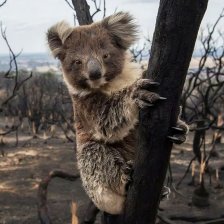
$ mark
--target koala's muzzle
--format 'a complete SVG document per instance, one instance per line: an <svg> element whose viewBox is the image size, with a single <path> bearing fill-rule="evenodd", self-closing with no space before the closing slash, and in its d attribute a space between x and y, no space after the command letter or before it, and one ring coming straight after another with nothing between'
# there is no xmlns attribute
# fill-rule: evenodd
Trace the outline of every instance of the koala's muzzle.
<svg viewBox="0 0 224 224"><path fill-rule="evenodd" d="M92 80L96 80L101 78L101 67L99 62L97 61L99 60L94 59L90 59L87 64L87 68L89 75L89 79Z"/></svg>

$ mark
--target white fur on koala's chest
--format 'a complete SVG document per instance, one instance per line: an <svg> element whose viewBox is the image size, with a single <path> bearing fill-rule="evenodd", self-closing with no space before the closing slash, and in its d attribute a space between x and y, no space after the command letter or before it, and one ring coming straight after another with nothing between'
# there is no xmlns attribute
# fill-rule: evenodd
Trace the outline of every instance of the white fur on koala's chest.
<svg viewBox="0 0 224 224"><path fill-rule="evenodd" d="M120 74L111 81L102 91L108 94L111 94L115 92L119 91L131 85L138 79L141 77L142 71L139 64L132 62L128 61L131 59L127 59L124 65L124 67L122 73Z"/></svg>

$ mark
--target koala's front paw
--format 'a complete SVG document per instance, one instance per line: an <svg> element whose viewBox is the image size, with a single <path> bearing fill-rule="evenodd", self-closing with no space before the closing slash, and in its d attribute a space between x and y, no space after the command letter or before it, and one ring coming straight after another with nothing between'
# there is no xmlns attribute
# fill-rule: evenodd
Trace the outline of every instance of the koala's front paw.
<svg viewBox="0 0 224 224"><path fill-rule="evenodd" d="M154 105L154 103L160 100L164 100L167 98L162 97L158 94L154 92L150 92L159 86L159 83L148 79L138 79L134 84L131 95L132 99L135 101L136 105L140 108L150 107Z"/></svg>
<svg viewBox="0 0 224 224"><path fill-rule="evenodd" d="M177 144L181 144L186 141L186 137L188 132L189 132L189 128L187 124L183 121L179 119L178 120L176 127L172 127L171 130L171 135L167 137L174 143Z"/></svg>

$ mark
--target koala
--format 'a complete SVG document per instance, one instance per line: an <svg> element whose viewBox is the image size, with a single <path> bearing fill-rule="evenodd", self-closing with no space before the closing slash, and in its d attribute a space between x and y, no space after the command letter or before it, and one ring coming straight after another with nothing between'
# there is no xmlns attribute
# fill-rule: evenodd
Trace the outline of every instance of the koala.
<svg viewBox="0 0 224 224"><path fill-rule="evenodd" d="M137 40L138 28L132 16L129 13L119 12L91 25L85 25L77 27L71 27L65 22L58 23L50 28L47 33L48 44L54 56L60 60L63 73L63 77L72 99L74 111L77 151L77 161L83 186L88 195L96 206L102 211L112 214L120 214L122 213L127 192L127 187L131 179L132 166L135 159L136 151L136 137L138 122L138 116L140 108L151 107L157 102L164 100L159 94L153 91L159 84L156 82L142 78L142 71L135 63L131 62L131 58L128 53L129 47ZM179 120L180 126L174 129L178 132L176 136L170 136L171 140L180 143L184 142L187 131L187 126L183 121Z"/></svg>

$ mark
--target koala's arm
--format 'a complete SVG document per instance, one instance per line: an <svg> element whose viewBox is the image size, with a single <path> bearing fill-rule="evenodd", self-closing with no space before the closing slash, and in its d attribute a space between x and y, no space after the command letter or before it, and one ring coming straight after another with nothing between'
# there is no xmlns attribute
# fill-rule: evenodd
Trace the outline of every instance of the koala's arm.
<svg viewBox="0 0 224 224"><path fill-rule="evenodd" d="M80 108L80 112L87 111L87 113L84 113L86 121L90 123L93 130L94 137L99 140L105 140L114 141L119 140L126 136L130 130L134 128L135 125L138 121L138 116L139 108L141 108L154 105L152 104L161 98L158 94L146 90L153 86L157 84L147 79L138 79L135 83L119 92L116 92L109 96L103 93L96 93L92 95L84 97L83 102L80 98L80 104L82 108Z"/></svg>

